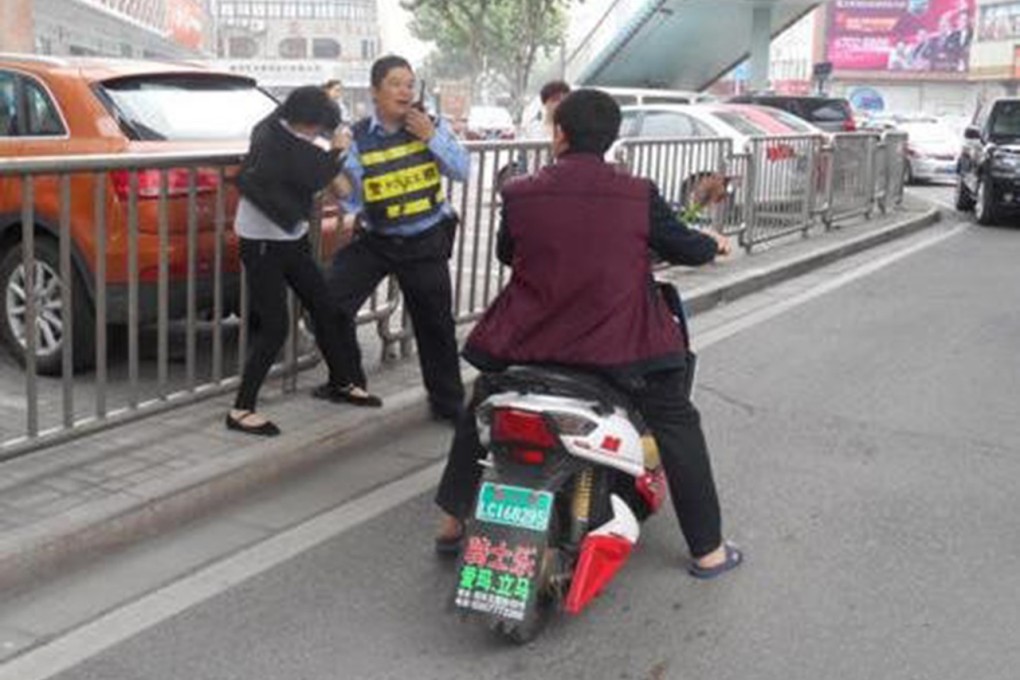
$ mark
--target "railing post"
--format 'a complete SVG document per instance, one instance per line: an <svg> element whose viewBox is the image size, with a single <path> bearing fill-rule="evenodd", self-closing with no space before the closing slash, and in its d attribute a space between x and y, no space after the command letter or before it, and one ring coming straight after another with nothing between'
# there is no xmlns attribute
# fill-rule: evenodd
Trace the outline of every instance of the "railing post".
<svg viewBox="0 0 1020 680"><path fill-rule="evenodd" d="M825 187L824 185L826 207L822 219L826 230L832 229L834 209L835 177L836 169L838 167L839 153L838 137L834 137L828 147L828 152L826 156L825 169Z"/></svg>
<svg viewBox="0 0 1020 680"><path fill-rule="evenodd" d="M39 426L38 417L37 366L36 358L37 344L37 332L36 279L34 195L34 177L26 175L22 179L22 259L24 272L23 291L25 306L25 320L24 325L27 417L26 430L30 439L38 436Z"/></svg>
<svg viewBox="0 0 1020 680"><path fill-rule="evenodd" d="M866 147L865 170L866 174L865 179L866 194L865 217L870 220L874 214L875 175L876 137L870 134L867 139Z"/></svg>
<svg viewBox="0 0 1020 680"><path fill-rule="evenodd" d="M758 166L760 146L753 138L749 143L746 153L747 158L745 174L743 215L744 221L739 237L740 244L749 253L753 245L753 239L758 210L756 206Z"/></svg>

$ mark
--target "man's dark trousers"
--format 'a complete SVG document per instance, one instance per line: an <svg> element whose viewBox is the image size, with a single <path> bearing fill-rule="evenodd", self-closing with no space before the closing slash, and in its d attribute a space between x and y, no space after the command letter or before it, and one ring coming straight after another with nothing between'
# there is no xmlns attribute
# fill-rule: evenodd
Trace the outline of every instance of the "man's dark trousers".
<svg viewBox="0 0 1020 680"><path fill-rule="evenodd" d="M681 368L650 373L637 380L636 384L615 382L615 386L629 397L656 439L667 478L675 511L691 555L696 558L706 555L720 546L722 541L720 510L706 444L700 422L700 415L684 392L685 370ZM482 470L476 460L485 453L479 442L474 415L469 411L460 418L447 463L436 497L437 504L446 512L458 518L466 518L471 512ZM485 384L480 379L471 403L472 407L486 397L478 391Z"/></svg>
<svg viewBox="0 0 1020 680"><path fill-rule="evenodd" d="M355 319L358 311L382 280L389 274L395 274L413 325L423 378L433 410L440 416L452 417L461 411L464 399L452 306L452 290L448 261L456 222L450 217L419 235L411 237L387 237L365 232L334 256L328 277L329 285L341 312L341 349L352 359L346 363L358 368L343 380L363 387L367 384L357 340Z"/></svg>

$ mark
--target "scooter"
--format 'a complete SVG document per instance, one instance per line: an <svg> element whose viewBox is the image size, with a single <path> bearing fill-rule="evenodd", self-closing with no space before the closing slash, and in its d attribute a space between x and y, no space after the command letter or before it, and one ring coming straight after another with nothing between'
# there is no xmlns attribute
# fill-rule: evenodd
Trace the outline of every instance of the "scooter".
<svg viewBox="0 0 1020 680"><path fill-rule="evenodd" d="M481 376L487 396L475 410L481 441L488 453L473 515L466 524L463 548L457 564L457 581L453 601L456 610L484 620L491 629L517 643L532 641L558 609L577 616L609 583L628 559L640 535L640 521L658 510L668 492L656 444L626 397L594 375L558 368L522 366Z"/></svg>

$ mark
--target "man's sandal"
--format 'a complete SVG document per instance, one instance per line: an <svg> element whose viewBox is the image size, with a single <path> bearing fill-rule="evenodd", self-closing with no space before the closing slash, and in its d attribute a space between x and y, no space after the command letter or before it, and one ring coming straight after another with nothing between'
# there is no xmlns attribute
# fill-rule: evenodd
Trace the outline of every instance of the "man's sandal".
<svg viewBox="0 0 1020 680"><path fill-rule="evenodd" d="M454 557L458 555L461 549L464 540L465 532L464 523L459 521L459 530L456 535L448 536L437 536L435 539L435 549L437 554L444 557Z"/></svg>

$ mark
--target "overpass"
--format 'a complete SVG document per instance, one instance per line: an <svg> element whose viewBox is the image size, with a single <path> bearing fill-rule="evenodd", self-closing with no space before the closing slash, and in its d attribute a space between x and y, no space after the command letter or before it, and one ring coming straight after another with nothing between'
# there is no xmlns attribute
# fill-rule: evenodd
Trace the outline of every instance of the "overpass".
<svg viewBox="0 0 1020 680"><path fill-rule="evenodd" d="M634 9L629 20L612 38L602 41L605 46L599 51L571 61L577 72L567 74L570 80L581 85L647 87L702 90L746 59L751 57L751 87L757 90L767 85L770 41L816 7L824 3L817 0L646 0ZM585 41L597 41L600 27L596 27Z"/></svg>

